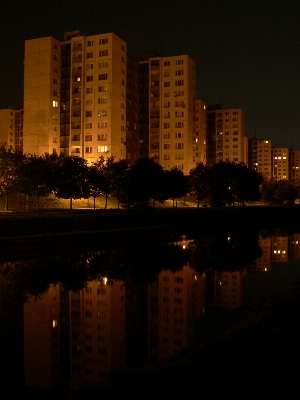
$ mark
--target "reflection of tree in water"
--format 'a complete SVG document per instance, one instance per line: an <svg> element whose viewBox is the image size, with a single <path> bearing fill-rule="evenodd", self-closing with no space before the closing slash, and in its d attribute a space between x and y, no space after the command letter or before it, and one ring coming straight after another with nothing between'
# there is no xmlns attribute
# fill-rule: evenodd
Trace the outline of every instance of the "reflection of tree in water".
<svg viewBox="0 0 300 400"><path fill-rule="evenodd" d="M190 266L199 272L202 272L208 269L214 269L220 271L230 271L241 270L252 265L254 261L262 255L262 251L258 243L259 236L259 232L248 230L236 232L219 231L209 238L197 239L189 243L188 247L190 254Z"/></svg>
<svg viewBox="0 0 300 400"><path fill-rule="evenodd" d="M114 280L124 280L128 278L137 283L151 283L162 269L169 269L174 270L181 269L187 261L186 255L180 246L166 244L153 246L149 245L136 248L129 247L122 249L83 253L79 255L70 255L61 257L0 264L0 303L4 304L8 302L23 302L32 296L38 297L47 290L50 284L60 284L67 290L77 291L82 289L87 282L96 279L100 281L105 277L109 285Z"/></svg>
<svg viewBox="0 0 300 400"><path fill-rule="evenodd" d="M23 302L32 296L39 296L48 289L50 284L60 284L67 290L77 291L82 289L87 282L96 279L100 281L105 277L109 285L115 280L122 280L129 279L137 284L147 284L153 282L160 271L164 270L178 271L189 262L191 267L200 272L210 268L218 270L237 270L251 265L262 253L258 243L258 231L247 230L243 232L232 232L220 231L207 238L199 238L190 242L187 249L176 243L167 243L159 245L149 245L94 252L88 252L77 255L69 255L65 257L61 257L12 263L5 263L0 266L0 301L2 306L8 302Z"/></svg>

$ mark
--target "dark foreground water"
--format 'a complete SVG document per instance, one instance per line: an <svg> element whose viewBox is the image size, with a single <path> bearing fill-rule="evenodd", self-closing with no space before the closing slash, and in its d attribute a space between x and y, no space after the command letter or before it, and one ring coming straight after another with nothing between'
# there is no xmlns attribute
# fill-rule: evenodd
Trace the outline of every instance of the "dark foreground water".
<svg viewBox="0 0 300 400"><path fill-rule="evenodd" d="M251 308L259 307L260 302L267 297L281 294L300 279L300 233L283 231L272 232L229 232L220 230L213 235L171 237L164 243L156 244L134 245L123 248L116 243L115 249L104 250L99 243L99 251L76 254L68 254L63 257L28 260L20 262L8 262L0 264L0 377L1 389L23 386L48 390L60 387L76 389L85 384L103 383L111 374L128 367L142 367L149 364L158 363L179 355L186 349L207 341L244 317Z"/></svg>

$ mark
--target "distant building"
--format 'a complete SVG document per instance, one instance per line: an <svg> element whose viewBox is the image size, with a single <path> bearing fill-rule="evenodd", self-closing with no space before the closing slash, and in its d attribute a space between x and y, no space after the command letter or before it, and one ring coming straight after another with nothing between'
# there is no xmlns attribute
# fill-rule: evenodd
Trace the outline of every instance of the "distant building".
<svg viewBox="0 0 300 400"><path fill-rule="evenodd" d="M221 161L230 162L245 162L244 147L244 112L240 109L228 109L224 110L220 105L208 105L207 110L207 164L212 165L217 162Z"/></svg>
<svg viewBox="0 0 300 400"><path fill-rule="evenodd" d="M270 140L254 140L252 143L252 162L251 164L253 169L262 174L263 178L267 180L271 179L273 176L273 164L272 151L273 147Z"/></svg>
<svg viewBox="0 0 300 400"><path fill-rule="evenodd" d="M207 108L205 103L201 100L196 100L196 131L194 155L194 160L196 164L200 162L206 165L207 159Z"/></svg>
<svg viewBox="0 0 300 400"><path fill-rule="evenodd" d="M300 151L291 151L290 154L291 164L290 175L290 179L295 185L299 186L300 184Z"/></svg>
<svg viewBox="0 0 300 400"><path fill-rule="evenodd" d="M6 109L0 109L0 144L4 144L8 148L15 150L23 150L23 109L18 110Z"/></svg>
<svg viewBox="0 0 300 400"><path fill-rule="evenodd" d="M291 167L290 160L290 154L291 150L288 148L274 148L272 151L273 164L272 166L273 168L272 177L277 180L289 180L290 178L290 165Z"/></svg>

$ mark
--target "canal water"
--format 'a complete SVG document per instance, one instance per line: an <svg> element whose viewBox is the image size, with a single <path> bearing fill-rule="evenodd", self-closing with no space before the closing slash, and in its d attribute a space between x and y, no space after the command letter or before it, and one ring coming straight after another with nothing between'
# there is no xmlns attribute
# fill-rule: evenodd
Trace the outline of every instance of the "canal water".
<svg viewBox="0 0 300 400"><path fill-rule="evenodd" d="M300 233L281 230L270 232L263 231L231 232L219 230L216 234L171 237L164 243L157 244L150 241L144 245L122 246L107 250L99 245L99 250L61 256L0 263L0 365L1 385L27 387L50 390L62 385L75 390L85 384L103 383L113 372L130 367L142 367L150 364L159 363L180 355L197 345L205 343L248 316L251 310L259 308L266 298L281 295L294 284L300 281Z"/></svg>

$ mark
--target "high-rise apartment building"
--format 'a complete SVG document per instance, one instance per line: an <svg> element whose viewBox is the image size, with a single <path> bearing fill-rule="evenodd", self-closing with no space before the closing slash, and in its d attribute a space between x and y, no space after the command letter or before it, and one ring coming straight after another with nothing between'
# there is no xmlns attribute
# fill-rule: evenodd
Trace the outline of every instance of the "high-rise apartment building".
<svg viewBox="0 0 300 400"><path fill-rule="evenodd" d="M249 167L252 168L258 172L261 173L264 179L268 180L272 178L272 167L273 163L272 154L272 144L270 140L256 140L256 139L252 141L252 159L250 164L249 162Z"/></svg>
<svg viewBox="0 0 300 400"><path fill-rule="evenodd" d="M0 112L0 143L13 150L23 150L23 110L1 109Z"/></svg>
<svg viewBox="0 0 300 400"><path fill-rule="evenodd" d="M206 141L207 131L207 111L206 104L201 100L196 100L196 131L194 155L194 159L195 163L201 162L205 165L207 161L207 145Z"/></svg>
<svg viewBox="0 0 300 400"><path fill-rule="evenodd" d="M80 31L65 33L63 43L52 37L29 40L25 44L24 81L24 152L40 154L57 152L67 155L77 155L85 158L90 162L94 162L101 156L107 157L113 156L117 159L126 158L126 144L136 139L136 144L131 146L132 149L128 155L131 163L137 158L138 103L137 70L137 63L130 57L130 74L127 70L127 44L114 33L109 33L90 36L83 36ZM130 87L126 86L128 76L131 83Z"/></svg>
<svg viewBox="0 0 300 400"><path fill-rule="evenodd" d="M291 150L288 148L274 148L272 151L273 164L273 168L272 177L277 180L289 180L290 178L290 154Z"/></svg>
<svg viewBox="0 0 300 400"><path fill-rule="evenodd" d="M60 54L60 43L55 38L49 37L36 39L25 41L24 78L24 149L25 153L40 154L59 152L59 136L60 114L59 104L61 59Z"/></svg>
<svg viewBox="0 0 300 400"><path fill-rule="evenodd" d="M154 158L166 171L174 167L187 174L194 165L193 156L196 137L196 66L194 61L186 55L167 57L161 57L155 53L146 53L141 56L140 65L140 156Z"/></svg>
<svg viewBox="0 0 300 400"><path fill-rule="evenodd" d="M291 151L290 155L291 161L290 179L295 185L299 186L300 184L300 151Z"/></svg>
<svg viewBox="0 0 300 400"><path fill-rule="evenodd" d="M210 165L220 161L231 162L244 162L244 112L240 109L228 109L224 110L220 105L212 105L207 107L207 164Z"/></svg>

